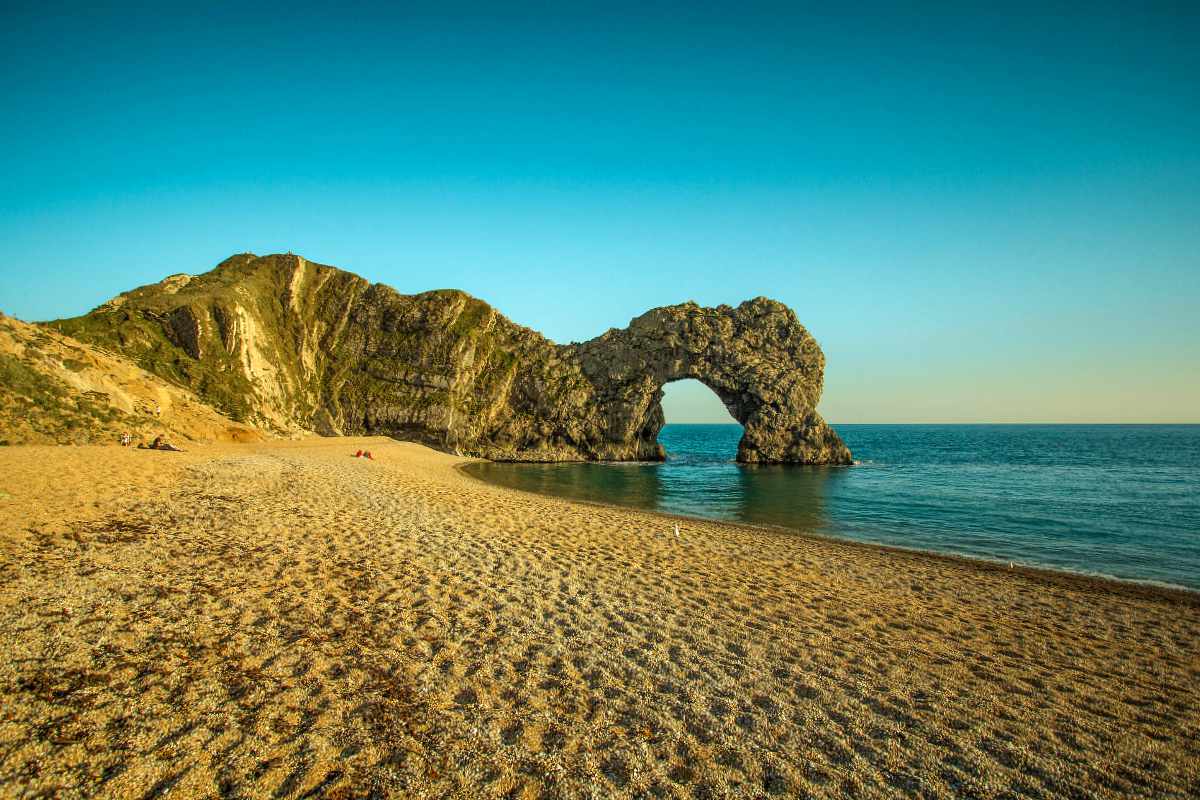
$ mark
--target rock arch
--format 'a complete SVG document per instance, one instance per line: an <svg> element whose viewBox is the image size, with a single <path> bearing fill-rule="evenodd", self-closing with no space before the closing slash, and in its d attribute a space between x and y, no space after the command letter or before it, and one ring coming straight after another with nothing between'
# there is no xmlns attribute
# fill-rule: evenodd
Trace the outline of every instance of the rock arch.
<svg viewBox="0 0 1200 800"><path fill-rule="evenodd" d="M664 384L691 377L714 391L744 430L736 458L743 463L843 464L852 462L848 448L815 410L823 389L824 356L816 341L785 305L762 297L731 307L706 308L690 303L654 309L633 320L626 329L612 331L575 347L585 375L597 388L596 398L606 438L619 452L623 443L637 450L623 457L660 458L664 455L656 438L665 421L661 406Z"/></svg>

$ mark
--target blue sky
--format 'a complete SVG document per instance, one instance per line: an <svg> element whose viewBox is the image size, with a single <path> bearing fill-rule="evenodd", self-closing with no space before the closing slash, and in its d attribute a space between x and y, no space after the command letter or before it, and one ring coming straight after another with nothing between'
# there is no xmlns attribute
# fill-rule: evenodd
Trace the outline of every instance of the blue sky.
<svg viewBox="0 0 1200 800"><path fill-rule="evenodd" d="M653 306L689 300L715 305L767 294L791 305L822 344L828 360L823 414L834 422L947 421L1200 421L1200 17L1194 4L1096 5L1084 12L1045 4L863 5L854 13L828 14L821 5L582 4L404 6L291 4L286 13L255 12L240 5L6 4L0 38L0 309L26 320L80 314L118 292L174 272L203 272L233 252L296 252L411 292L449 286L465 289L560 342L591 338ZM668 388L668 419L702 421L721 417L712 394L676 384Z"/></svg>

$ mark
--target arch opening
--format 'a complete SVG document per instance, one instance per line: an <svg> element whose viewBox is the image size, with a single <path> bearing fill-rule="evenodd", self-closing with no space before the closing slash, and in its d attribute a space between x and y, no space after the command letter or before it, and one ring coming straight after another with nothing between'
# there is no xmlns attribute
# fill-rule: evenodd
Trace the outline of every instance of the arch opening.
<svg viewBox="0 0 1200 800"><path fill-rule="evenodd" d="M694 463L731 462L735 460L743 433L743 428L716 392L698 379L680 379L663 384L660 405L665 423L658 433L657 442L663 449L665 460L677 463Z"/></svg>
<svg viewBox="0 0 1200 800"><path fill-rule="evenodd" d="M662 387L663 395L661 403L666 424L739 424L719 397L712 389L698 379L686 378L668 382Z"/></svg>

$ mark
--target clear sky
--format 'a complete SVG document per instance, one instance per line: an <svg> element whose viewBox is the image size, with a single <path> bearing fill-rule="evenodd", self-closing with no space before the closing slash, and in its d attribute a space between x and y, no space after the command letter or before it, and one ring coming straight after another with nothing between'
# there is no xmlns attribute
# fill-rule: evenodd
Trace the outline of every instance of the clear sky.
<svg viewBox="0 0 1200 800"><path fill-rule="evenodd" d="M247 4L8 4L0 36L0 310L31 320L80 314L118 292L178 272L202 272L234 252L294 252L409 291L462 287L559 342L591 338L653 306L687 300L733 304L761 293L789 303L822 344L828 361L822 413L833 422L946 421L1200 421L1200 15L1198 3L1037 4L866 4L832 15L825 4L446 4L290 4L273 12L247 10ZM667 418L680 421L721 417L709 392L671 391Z"/></svg>

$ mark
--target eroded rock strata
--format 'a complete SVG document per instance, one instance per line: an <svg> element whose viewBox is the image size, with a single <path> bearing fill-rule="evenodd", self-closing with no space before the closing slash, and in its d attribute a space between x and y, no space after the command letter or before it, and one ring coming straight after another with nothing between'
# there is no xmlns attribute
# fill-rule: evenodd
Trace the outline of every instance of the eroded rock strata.
<svg viewBox="0 0 1200 800"><path fill-rule="evenodd" d="M712 388L744 428L737 460L749 463L849 464L850 451L814 410L822 392L824 357L818 345L787 306L765 298L710 309L690 303L653 309L622 328L580 344L557 345L533 330L515 324L485 303L460 291L442 290L408 296L341 270L293 256L241 254L201 276L177 275L121 295L85 316L50 323L60 331L129 356L148 371L189 388L235 419L283 432L309 429L324 434L383 434L495 460L549 461L657 459L664 455L656 437L663 424L662 385L675 379L696 378Z"/></svg>

